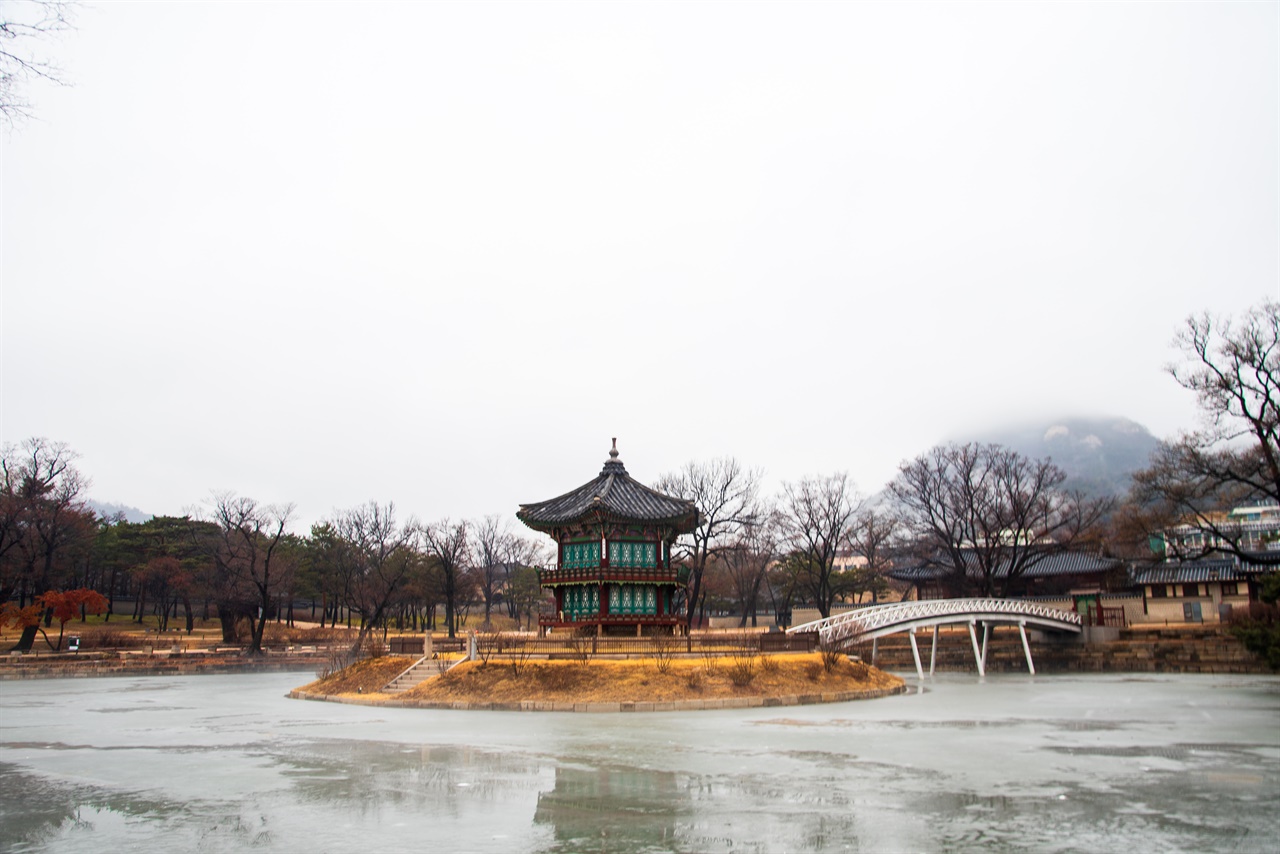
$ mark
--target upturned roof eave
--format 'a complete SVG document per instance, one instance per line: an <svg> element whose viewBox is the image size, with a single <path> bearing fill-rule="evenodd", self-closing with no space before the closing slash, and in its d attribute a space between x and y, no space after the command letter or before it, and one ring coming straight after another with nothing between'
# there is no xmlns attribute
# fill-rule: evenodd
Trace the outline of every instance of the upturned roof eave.
<svg viewBox="0 0 1280 854"><path fill-rule="evenodd" d="M516 515L519 520L528 527L543 533L551 533L556 529L583 523L613 522L639 524L649 526L664 526L673 528L677 534L687 533L696 529L699 523L699 515L695 509L687 513L664 517L637 517L613 510L602 502L597 506L589 507L580 512L546 519L530 519L525 512L525 508L538 505L524 505Z"/></svg>

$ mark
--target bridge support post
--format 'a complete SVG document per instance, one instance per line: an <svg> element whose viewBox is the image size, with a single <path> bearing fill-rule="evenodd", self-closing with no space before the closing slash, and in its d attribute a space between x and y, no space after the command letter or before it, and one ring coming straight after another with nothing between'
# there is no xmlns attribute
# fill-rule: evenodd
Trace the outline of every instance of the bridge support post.
<svg viewBox="0 0 1280 854"><path fill-rule="evenodd" d="M988 645L991 633L992 625L989 621L984 621L983 625L982 654L983 673L985 673L985 667L987 656Z"/></svg>
<svg viewBox="0 0 1280 854"><path fill-rule="evenodd" d="M913 654L914 661L916 668L919 680L923 682L924 675L916 637L916 630L914 627L909 630L909 638Z"/></svg>
<svg viewBox="0 0 1280 854"><path fill-rule="evenodd" d="M985 676L985 665L984 658L980 650L975 629L975 621L972 620L967 623L975 658L980 676Z"/></svg>
<svg viewBox="0 0 1280 854"><path fill-rule="evenodd" d="M1026 620L1021 620L1018 624L1019 631L1030 674L1035 676L1035 669L1025 628L1026 624Z"/></svg>
<svg viewBox="0 0 1280 854"><path fill-rule="evenodd" d="M878 648L878 638L873 638L872 642L871 665L876 667Z"/></svg>
<svg viewBox="0 0 1280 854"><path fill-rule="evenodd" d="M930 660L930 677L934 676L935 670L939 633L939 626L935 624L932 630L932 644Z"/></svg>

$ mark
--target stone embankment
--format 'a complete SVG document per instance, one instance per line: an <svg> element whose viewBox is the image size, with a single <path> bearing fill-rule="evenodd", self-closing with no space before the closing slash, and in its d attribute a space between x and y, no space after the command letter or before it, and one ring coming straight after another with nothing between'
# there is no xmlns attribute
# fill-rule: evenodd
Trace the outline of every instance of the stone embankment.
<svg viewBox="0 0 1280 854"><path fill-rule="evenodd" d="M1110 642L1084 644L1073 638L1033 641L1030 647L1037 673L1085 672L1233 673L1271 673L1265 662L1249 651L1235 638L1224 631L1212 628L1187 628L1183 629L1121 629L1118 639ZM988 649L986 668L988 672L1026 672L1027 664L1017 630L1004 628L994 632ZM951 630L940 633L936 670L956 672L977 671L968 630ZM907 635L900 634L880 639L877 645L876 666L889 671L914 671L915 667ZM928 671L932 635L923 630L917 636L923 668ZM867 661L871 661L871 644L864 644L856 651Z"/></svg>
<svg viewBox="0 0 1280 854"><path fill-rule="evenodd" d="M272 652L261 656L247 656L240 652L129 652L111 652L8 655L0 656L0 681L43 678L167 675L185 675L301 671L316 671L329 661L328 653L309 651Z"/></svg>
<svg viewBox="0 0 1280 854"><path fill-rule="evenodd" d="M287 696L293 699L311 700L359 705L444 710L493 711L579 712L594 713L688 711L797 706L874 699L905 693L910 689L904 684L888 688L813 693L781 696L730 697L692 700L599 702L539 701L484 702L409 700L381 697L338 696L315 694L300 690L291 691Z"/></svg>

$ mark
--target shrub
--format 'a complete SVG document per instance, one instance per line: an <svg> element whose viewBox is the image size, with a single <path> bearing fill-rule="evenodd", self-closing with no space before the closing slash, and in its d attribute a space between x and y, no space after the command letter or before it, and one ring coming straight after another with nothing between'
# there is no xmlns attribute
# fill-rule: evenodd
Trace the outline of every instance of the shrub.
<svg viewBox="0 0 1280 854"><path fill-rule="evenodd" d="M1240 640L1247 649L1263 658L1271 669L1280 671L1280 623L1253 619L1233 620L1229 630L1231 634Z"/></svg>
<svg viewBox="0 0 1280 854"><path fill-rule="evenodd" d="M361 651L364 658L378 658L385 654L385 645L375 632L371 632L365 637Z"/></svg>
<svg viewBox="0 0 1280 854"><path fill-rule="evenodd" d="M134 633L115 629L89 633L82 636L81 649L117 649L136 648L153 644L156 640Z"/></svg>
<svg viewBox="0 0 1280 854"><path fill-rule="evenodd" d="M759 656L755 650L744 646L733 647L729 655L728 674L731 681L735 686L742 687L749 685L757 675L759 663Z"/></svg>
<svg viewBox="0 0 1280 854"><path fill-rule="evenodd" d="M655 661L655 667L659 673L665 674L670 672L679 642L678 638L673 634L656 634L651 637L651 645Z"/></svg>
<svg viewBox="0 0 1280 854"><path fill-rule="evenodd" d="M487 666L492 657L497 653L501 653L504 643L504 638L501 632L477 635L477 653L483 666Z"/></svg>
<svg viewBox="0 0 1280 854"><path fill-rule="evenodd" d="M531 652L530 646L524 638L516 637L509 641L507 651L512 675L518 677L529 659Z"/></svg>
<svg viewBox="0 0 1280 854"><path fill-rule="evenodd" d="M586 665L590 658L594 645L594 637L588 634L576 632L567 639L567 647L572 657L581 664Z"/></svg>
<svg viewBox="0 0 1280 854"><path fill-rule="evenodd" d="M353 663L355 658L350 649L343 647L329 651L327 659L316 672L319 679L325 679L345 669Z"/></svg>
<svg viewBox="0 0 1280 854"><path fill-rule="evenodd" d="M834 642L824 640L819 645L819 650L821 658L822 666L825 672L830 673L834 671L839 665L841 660L845 658L845 654L838 644Z"/></svg>
<svg viewBox="0 0 1280 854"><path fill-rule="evenodd" d="M714 676L718 670L719 662L719 657L715 649L704 642L700 648L700 653L702 661L702 667L707 676Z"/></svg>

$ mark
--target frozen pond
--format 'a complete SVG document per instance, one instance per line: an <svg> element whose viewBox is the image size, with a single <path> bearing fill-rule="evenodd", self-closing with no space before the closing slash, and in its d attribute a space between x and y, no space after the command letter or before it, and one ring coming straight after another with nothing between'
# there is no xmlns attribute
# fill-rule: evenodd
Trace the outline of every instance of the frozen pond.
<svg viewBox="0 0 1280 854"><path fill-rule="evenodd" d="M1280 851L1280 678L1248 676L992 676L942 675L921 693L872 701L789 708L643 714L469 712L381 709L289 700L282 695L313 677L294 674L51 680L0 683L0 851L607 851L611 852L822 851Z"/></svg>

